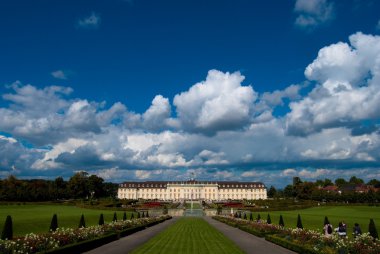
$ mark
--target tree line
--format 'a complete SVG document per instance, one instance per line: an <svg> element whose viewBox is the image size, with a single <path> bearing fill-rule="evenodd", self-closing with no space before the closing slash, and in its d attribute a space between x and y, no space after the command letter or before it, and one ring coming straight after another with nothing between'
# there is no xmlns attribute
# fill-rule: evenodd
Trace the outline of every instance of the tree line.
<svg viewBox="0 0 380 254"><path fill-rule="evenodd" d="M95 175L90 175L86 172L82 171L75 174L66 182L62 177L58 177L54 180L35 179L23 180L11 175L7 178L0 181L0 200L5 201L20 201L25 202L48 201L52 201L66 199L86 199L108 197L116 198L118 185L113 183L106 182L101 178Z"/></svg>
<svg viewBox="0 0 380 254"><path fill-rule="evenodd" d="M334 182L330 179L318 180L314 182L303 181L298 177L293 177L293 184L289 184L283 189L278 190L273 186L270 187L268 191L268 197L275 198L295 198L304 200L308 200L332 202L366 203L373 203L380 202L380 181L376 179L372 179L365 184L364 180L353 175L348 181L342 178L337 178ZM359 186L366 187L365 191L359 191L355 188ZM328 185L336 188L334 189L327 189Z"/></svg>

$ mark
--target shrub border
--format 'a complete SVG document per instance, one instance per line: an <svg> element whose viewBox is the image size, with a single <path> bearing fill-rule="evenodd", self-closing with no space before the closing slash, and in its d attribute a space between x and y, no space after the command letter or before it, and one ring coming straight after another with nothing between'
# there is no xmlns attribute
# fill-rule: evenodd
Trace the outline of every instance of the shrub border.
<svg viewBox="0 0 380 254"><path fill-rule="evenodd" d="M58 254L62 254L71 253L75 254L78 253L82 253L94 249L111 242L118 240L122 237L124 237L145 229L152 226L156 225L172 218L173 217L168 217L170 218L165 218L161 220L152 222L145 225L138 226L130 228L120 231L106 235L93 239L82 241L75 243L69 244L56 249L49 250L41 253Z"/></svg>
<svg viewBox="0 0 380 254"><path fill-rule="evenodd" d="M283 247L290 250L294 251L298 253L307 254L317 254L321 253L319 252L307 247L288 240L281 237L277 235L269 235L269 234L265 236L265 240L271 242L275 244Z"/></svg>

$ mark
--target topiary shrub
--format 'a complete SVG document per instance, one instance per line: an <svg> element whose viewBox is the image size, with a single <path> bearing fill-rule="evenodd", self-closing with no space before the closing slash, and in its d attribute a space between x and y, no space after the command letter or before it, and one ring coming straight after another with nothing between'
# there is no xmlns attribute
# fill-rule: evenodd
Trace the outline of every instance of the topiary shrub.
<svg viewBox="0 0 380 254"><path fill-rule="evenodd" d="M127 216L125 211L124 210L123 217L123 221L127 220Z"/></svg>
<svg viewBox="0 0 380 254"><path fill-rule="evenodd" d="M249 221L253 221L253 215L251 211L250 215L249 219L251 220Z"/></svg>
<svg viewBox="0 0 380 254"><path fill-rule="evenodd" d="M168 214L168 209L166 205L163 210L163 214L165 215Z"/></svg>
<svg viewBox="0 0 380 254"><path fill-rule="evenodd" d="M10 215L9 214L6 218L5 222L1 236L2 241L3 240L7 239L9 240L13 239L13 226L12 219Z"/></svg>
<svg viewBox="0 0 380 254"><path fill-rule="evenodd" d="M281 214L279 220L279 225L283 227L284 227L284 222L283 217Z"/></svg>
<svg viewBox="0 0 380 254"><path fill-rule="evenodd" d="M255 220L260 221L261 219L261 217L259 213L257 216L257 219Z"/></svg>
<svg viewBox="0 0 380 254"><path fill-rule="evenodd" d="M58 215L54 214L51 221L50 225L50 229L48 230L52 231L56 231L57 227L58 229L58 223L57 216Z"/></svg>
<svg viewBox="0 0 380 254"><path fill-rule="evenodd" d="M303 227L300 214L298 214L297 221L297 228L303 229Z"/></svg>
<svg viewBox="0 0 380 254"><path fill-rule="evenodd" d="M101 212L99 219L98 225L104 225L104 217L102 213Z"/></svg>
<svg viewBox="0 0 380 254"><path fill-rule="evenodd" d="M113 220L111 221L116 222L117 220L117 215L115 211L113 215Z"/></svg>
<svg viewBox="0 0 380 254"><path fill-rule="evenodd" d="M267 216L267 224L271 224L271 218L269 213Z"/></svg>
<svg viewBox="0 0 380 254"><path fill-rule="evenodd" d="M138 219L142 216L140 216L140 212L137 212L137 217Z"/></svg>
<svg viewBox="0 0 380 254"><path fill-rule="evenodd" d="M130 219L133 220L134 218L134 213L132 211Z"/></svg>
<svg viewBox="0 0 380 254"><path fill-rule="evenodd" d="M149 215L148 210L146 213L146 216L148 219Z"/></svg>
<svg viewBox="0 0 380 254"><path fill-rule="evenodd" d="M244 218L243 216L244 220L247 220L247 216L245 212L244 214Z"/></svg>
<svg viewBox="0 0 380 254"><path fill-rule="evenodd" d="M237 218L238 218L238 213L236 211L234 217Z"/></svg>
<svg viewBox="0 0 380 254"><path fill-rule="evenodd" d="M82 213L80 220L78 227L79 228L83 228L81 227L85 228L86 227L84 215Z"/></svg>
<svg viewBox="0 0 380 254"><path fill-rule="evenodd" d="M327 216L325 216L324 221L324 225L330 224L329 220Z"/></svg>
<svg viewBox="0 0 380 254"><path fill-rule="evenodd" d="M145 218L145 212L142 212L142 218Z"/></svg>
<svg viewBox="0 0 380 254"><path fill-rule="evenodd" d="M379 237L378 238L378 233L373 219L370 219L369 228L369 230L368 230L370 234L374 239L378 239Z"/></svg>

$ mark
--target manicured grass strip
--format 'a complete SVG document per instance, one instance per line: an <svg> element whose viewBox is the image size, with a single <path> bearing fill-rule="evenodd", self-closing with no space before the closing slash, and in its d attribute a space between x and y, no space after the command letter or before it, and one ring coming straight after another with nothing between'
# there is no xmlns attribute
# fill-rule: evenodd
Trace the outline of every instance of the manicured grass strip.
<svg viewBox="0 0 380 254"><path fill-rule="evenodd" d="M181 218L173 225L153 238L149 241L132 252L133 254L160 253L175 254L179 253L183 254L202 253L216 253L221 254L244 253L231 241L201 218Z"/></svg>
<svg viewBox="0 0 380 254"><path fill-rule="evenodd" d="M198 203L200 202L195 202L197 201L193 202L193 209L200 209L203 207ZM191 201L187 201L189 202L186 202L186 207L187 209L191 209Z"/></svg>
<svg viewBox="0 0 380 254"><path fill-rule="evenodd" d="M351 236L354 223L359 223L363 232L368 232L368 227L370 218L374 219L378 232L380 232L380 207L360 206L323 206L299 210L289 211L273 211L269 212L273 224L278 224L280 214L282 214L286 227L296 228L297 216L300 213L303 225L304 228L316 230L322 232L324 218L326 215L335 229L340 221L344 221L348 226L348 235ZM264 212L260 212L261 218L266 219L268 214ZM253 212L253 218L257 218L257 212Z"/></svg>
<svg viewBox="0 0 380 254"><path fill-rule="evenodd" d="M79 208L74 206L52 205L0 205L0 230L2 230L7 214L12 216L14 236L22 236L28 233L48 233L51 220L54 213L58 215L58 227L73 228L78 227L79 221L82 214L84 214L86 226L97 225L98 223L100 214L103 213L105 222L108 223L112 221L114 211L110 210L99 210ZM117 217L120 221L123 217L123 211L117 211ZM130 219L130 212L127 212L127 218Z"/></svg>

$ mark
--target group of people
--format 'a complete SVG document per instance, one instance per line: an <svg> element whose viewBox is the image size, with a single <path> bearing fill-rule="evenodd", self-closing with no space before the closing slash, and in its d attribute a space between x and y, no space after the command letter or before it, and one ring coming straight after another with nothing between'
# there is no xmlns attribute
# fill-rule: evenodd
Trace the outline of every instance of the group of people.
<svg viewBox="0 0 380 254"><path fill-rule="evenodd" d="M325 236L330 237L333 233L334 230L338 235L339 237L344 238L347 236L347 225L343 222L345 221L341 221L340 223L339 221L338 227L333 230L333 228L331 224L330 223L326 223L323 228ZM362 234L361 228L360 227L358 223L356 223L354 224L353 233L354 237L356 237Z"/></svg>

